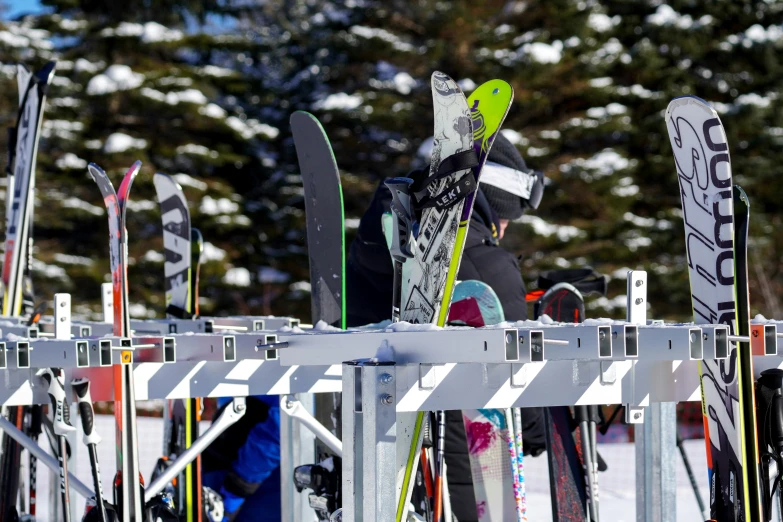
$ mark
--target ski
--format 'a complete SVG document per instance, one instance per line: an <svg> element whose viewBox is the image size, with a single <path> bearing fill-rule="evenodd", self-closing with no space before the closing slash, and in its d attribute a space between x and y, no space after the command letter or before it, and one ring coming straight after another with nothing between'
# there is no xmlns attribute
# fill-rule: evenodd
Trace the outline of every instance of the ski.
<svg viewBox="0 0 783 522"><path fill-rule="evenodd" d="M115 504L123 521L141 520L143 497L140 481L141 477L139 469L132 361L132 351L124 349L121 353L121 363L113 365L117 460L118 470L115 480ZM127 232L125 226L126 210L132 184L141 167L141 162L137 160L125 174L119 187L116 192L107 175L101 168L92 163L88 165L88 171L100 189L107 211L109 226L110 261L112 277L114 326L114 336L121 338L129 338L131 334L128 306L127 255Z"/></svg>
<svg viewBox="0 0 783 522"><path fill-rule="evenodd" d="M473 486L479 521L506 520L527 521L527 512L522 459L521 419L516 408L501 409L473 409L461 410L465 427ZM497 295L489 285L480 281L468 280L458 282L454 289L453 301L449 311L449 324L481 327L505 321L502 305Z"/></svg>
<svg viewBox="0 0 783 522"><path fill-rule="evenodd" d="M744 248L747 235L747 213L739 222L735 221L731 166L726 135L716 111L707 102L692 96L673 99L666 110L665 119L673 151L682 202L694 322L699 323L720 323L728 325L732 334L747 330L747 268L741 273L737 261L744 264L745 252L736 250L738 238ZM761 520L762 514L760 495L759 461L756 431L752 360L747 343L733 343L726 360L700 360L700 375L710 494L710 516L720 522ZM745 228L744 234L736 235L735 225Z"/></svg>
<svg viewBox="0 0 783 522"><path fill-rule="evenodd" d="M6 236L4 246L4 259L2 275L3 291L2 316L19 316L22 312L22 300L23 278L28 261L33 193L35 185L35 167L38 143L48 87L54 74L56 62L49 62L35 75L22 65L18 66L19 108L16 127L10 131L8 177L6 211Z"/></svg>
<svg viewBox="0 0 783 522"><path fill-rule="evenodd" d="M194 246L191 241L193 233L187 201L180 185L171 177L165 174L155 173L153 181L161 211L165 257L164 266L166 313L169 317L182 318L191 318L195 316L194 301L194 283L192 273ZM164 457L180 456L198 436L198 424L201 401L196 398L165 401L164 418ZM187 466L176 482L175 493L177 511L189 522L202 520L201 461L200 456ZM195 253L200 256L200 250Z"/></svg>
<svg viewBox="0 0 783 522"><path fill-rule="evenodd" d="M445 324L472 211L474 192L477 188L482 167L513 100L513 88L502 80L493 80L479 86L467 101L468 112L466 114L464 95L454 81L443 73L434 72L431 81L434 105L435 136L429 177L425 182L426 197L422 197L422 190L417 195L418 205L423 207L414 259L404 264L411 266L407 274L404 266L402 312L402 320L414 323L435 323L441 326ZM397 522L405 519L411 492L411 478L418 465L425 412L419 412L414 423L405 468L397 482L401 493L398 503Z"/></svg>
<svg viewBox="0 0 783 522"><path fill-rule="evenodd" d="M32 252L32 229L33 195L35 184L35 164L48 87L53 77L56 62L51 61L35 74L22 65L17 65L17 78L19 102L16 126L9 130L9 159L7 167L6 208L6 235L4 245L4 259L1 279L3 288L2 313L3 317L20 316L25 310L23 304L32 301L32 285L29 278L29 265ZM19 474L21 459L21 446L8 436L3 435L2 454L0 458L0 520L10 520L17 515L16 509L19 487ZM13 406L5 409L9 420L19 428L23 427L24 420L30 411L29 407Z"/></svg>

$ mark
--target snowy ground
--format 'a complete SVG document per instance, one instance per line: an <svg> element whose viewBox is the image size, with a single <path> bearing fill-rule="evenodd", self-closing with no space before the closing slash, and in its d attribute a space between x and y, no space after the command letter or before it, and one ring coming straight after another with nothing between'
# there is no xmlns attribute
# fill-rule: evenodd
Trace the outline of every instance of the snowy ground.
<svg viewBox="0 0 783 522"><path fill-rule="evenodd" d="M608 465L608 471L599 475L600 496L599 503L601 519L616 522L635 522L635 456L633 444L625 443L599 444L599 451ZM529 519L538 522L551 520L551 509L549 493L547 458L543 455L537 458L525 458L525 469ZM141 469L146 481L162 449L162 420L153 418L139 418L139 444ZM110 497L110 485L115 469L113 416L98 416L96 426L104 441L99 446L99 457L102 467L103 491ZM677 458L677 520L703 520L679 454ZM686 452L689 457L701 490L702 497L707 501L706 459L703 440L689 440L684 443ZM51 482L50 474L39 464L38 487L39 494L38 519L43 521L56 520L61 517L49 517L48 493ZM76 475L92 489L92 482L86 448L80 442L75 467ZM73 494L77 514L83 512L84 500Z"/></svg>

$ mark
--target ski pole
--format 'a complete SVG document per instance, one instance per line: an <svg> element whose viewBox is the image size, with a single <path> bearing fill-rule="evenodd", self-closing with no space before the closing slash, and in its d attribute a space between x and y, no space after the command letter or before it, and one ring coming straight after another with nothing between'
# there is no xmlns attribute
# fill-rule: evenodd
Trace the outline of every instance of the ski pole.
<svg viewBox="0 0 783 522"><path fill-rule="evenodd" d="M58 457L60 476L60 488L63 512L63 522L71 522L67 462L67 434L75 429L70 423L70 413L69 406L66 402L66 396L64 386L64 373L62 369L54 368L46 368L37 372L48 384L48 392L53 410L54 431L58 439L59 445Z"/></svg>
<svg viewBox="0 0 783 522"><path fill-rule="evenodd" d="M591 500L595 507L596 517L596 521L598 520L599 504L598 466L597 441L597 424L600 420L598 405L588 405L589 421L589 436L592 467L591 471L593 478L593 489L591 492Z"/></svg>
<svg viewBox="0 0 783 522"><path fill-rule="evenodd" d="M440 522L443 505L443 481L444 459L445 431L445 411L438 411L437 415L438 421L437 448L435 483L435 498L433 512L433 522Z"/></svg>
<svg viewBox="0 0 783 522"><path fill-rule="evenodd" d="M589 517L591 522L597 522L598 518L597 507L594 501L595 489L591 446L590 441L590 434L588 425L589 415L587 406L574 406L575 416L581 432L581 442L584 471L587 481Z"/></svg>
<svg viewBox="0 0 783 522"><path fill-rule="evenodd" d="M89 389L90 383L88 379L84 378L71 380L71 385L77 399L84 435L83 440L88 449L95 490L96 508L98 510L101 522L107 522L107 517L101 482L97 451L97 445L101 440L101 438L94 428L94 411Z"/></svg>
<svg viewBox="0 0 783 522"><path fill-rule="evenodd" d="M401 314L402 273L404 261L414 257L412 246L414 242L412 230L413 217L409 190L414 181L409 178L398 177L386 180L385 184L389 189L392 196L391 211L396 217L393 223L393 237L390 251L394 261L393 305L392 310L392 322L399 322Z"/></svg>
<svg viewBox="0 0 783 522"><path fill-rule="evenodd" d="M676 443L682 458L684 466L693 490L700 512L706 517L709 513L705 511L705 506L697 485L695 477L688 458L685 452L682 438L677 431L676 438Z"/></svg>
<svg viewBox="0 0 783 522"><path fill-rule="evenodd" d="M37 491L37 459L34 453L28 451L29 465L29 484L28 486L29 508L28 512L34 521L36 513ZM41 405L32 405L30 412L29 435L33 441L37 442L38 438L42 432L42 409Z"/></svg>

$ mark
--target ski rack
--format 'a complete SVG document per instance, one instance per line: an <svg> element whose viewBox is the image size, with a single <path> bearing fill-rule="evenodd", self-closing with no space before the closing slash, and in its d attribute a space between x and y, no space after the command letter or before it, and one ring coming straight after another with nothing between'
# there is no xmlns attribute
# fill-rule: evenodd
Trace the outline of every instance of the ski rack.
<svg viewBox="0 0 783 522"><path fill-rule="evenodd" d="M174 319L142 322L167 328L176 324L177 334L144 335L130 338L75 336L70 317L70 300L62 293L55 301L55 338L14 338L0 342L0 366L5 376L0 398L3 405L48 404L46 389L35 374L37 368L54 366L65 369L67 384L75 377L89 377L94 402L112 399L112 365L120 362L119 350L132 350L137 400L333 392L345 394L343 416L343 458L343 515L346 520L392 521L397 504L395 483L407 457L412 422L417 411L595 404L625 404L628 422L643 423L646 410L662 403L700 400L698 360L727 357L729 342L742 340L751 342L757 372L770 367L783 367L783 351L778 348L778 321L754 322L749 338L732 337L725 325L669 324L646 320L642 272L629 274L628 321L595 320L580 324L560 324L529 321L476 329L455 327L440 329L429 326L399 324L382 330L240 331L229 329L208 333L182 333L181 327L201 321ZM663 445L653 433L637 439L647 445L638 474L660 462L662 452L649 450L649 445ZM656 491L654 487L639 497L648 505ZM238 323L251 324L257 318L230 318ZM665 487L658 487L659 494L669 496Z"/></svg>

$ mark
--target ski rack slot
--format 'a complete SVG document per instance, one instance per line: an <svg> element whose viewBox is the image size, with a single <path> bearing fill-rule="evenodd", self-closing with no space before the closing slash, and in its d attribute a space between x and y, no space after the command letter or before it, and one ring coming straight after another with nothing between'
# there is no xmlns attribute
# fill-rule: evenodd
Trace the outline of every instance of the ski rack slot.
<svg viewBox="0 0 783 522"><path fill-rule="evenodd" d="M112 365L112 347L111 340L102 339L98 341L98 353L99 357L98 359L100 367L106 367ZM95 349L95 345L93 345L93 349Z"/></svg>
<svg viewBox="0 0 783 522"><path fill-rule="evenodd" d="M12 335L27 339L36 339L41 337L39 329L37 326L28 326L25 324L12 324L3 322L1 329L4 337Z"/></svg>
<svg viewBox="0 0 783 522"><path fill-rule="evenodd" d="M89 355L89 342L85 340L70 340L46 338L44 339L32 339L8 342L6 344L9 351L16 353L14 360L16 369L41 368L55 367L60 368L87 368L94 362L97 367L97 361L92 361Z"/></svg>
<svg viewBox="0 0 783 522"><path fill-rule="evenodd" d="M514 362L518 363L545 360L543 347L546 342L544 328L530 328L508 329L487 327L479 329L469 328L452 328L432 330L387 331L316 331L299 334L279 334L279 340L289 342L288 348L280 351L280 361L284 366L321 364L326 365L340 364L344 361L376 357L377 351L391 349L394 353L397 364L502 363ZM519 347L509 346L506 339L507 332L519 339ZM539 353L535 351L535 347L540 347Z"/></svg>
<svg viewBox="0 0 783 522"><path fill-rule="evenodd" d="M612 348L614 353L621 351L625 358L638 358L639 352L638 327L635 325L624 324L620 325L612 325ZM621 350L617 350L615 346L616 341L618 345Z"/></svg>
<svg viewBox="0 0 783 522"><path fill-rule="evenodd" d="M278 352L276 347L268 348L277 344L277 336L274 334L265 334L263 338L263 344L257 344L262 342L260 338L257 342L256 349L264 351L265 360L278 360Z"/></svg>
<svg viewBox="0 0 783 522"><path fill-rule="evenodd" d="M203 361L210 362L232 362L236 360L236 337L232 335L213 334L196 334L184 336L176 336L175 338L181 341L177 345L176 362L182 361L195 362ZM257 337L253 335L253 340Z"/></svg>
<svg viewBox="0 0 783 522"><path fill-rule="evenodd" d="M751 347L753 355L760 356L769 356L778 354L777 347L777 325L773 323L771 324L751 324L750 339Z"/></svg>
<svg viewBox="0 0 783 522"><path fill-rule="evenodd" d="M643 357L647 360L702 360L704 355L702 329L694 325L653 325L639 326L639 337L640 351L644 349Z"/></svg>
<svg viewBox="0 0 783 522"><path fill-rule="evenodd" d="M728 358L729 346L729 333L728 326L724 325L719 325L703 324L698 326L702 328L703 350L703 355L704 359L715 359L719 360Z"/></svg>
<svg viewBox="0 0 783 522"><path fill-rule="evenodd" d="M134 361L139 363L146 362L171 363L176 362L176 341L174 336L143 336L132 338L134 353Z"/></svg>
<svg viewBox="0 0 783 522"><path fill-rule="evenodd" d="M2 341L0 341L0 369L4 370L5 369L7 368L7 361L6 352L7 354L6 346L6 342Z"/></svg>
<svg viewBox="0 0 783 522"><path fill-rule="evenodd" d="M545 325L541 328L549 341L554 340L567 342L567 345L553 347L547 350L546 360L550 361L565 360L581 360L608 359L612 357L613 350L612 341L612 327L608 325L574 324L563 323L554 325Z"/></svg>

